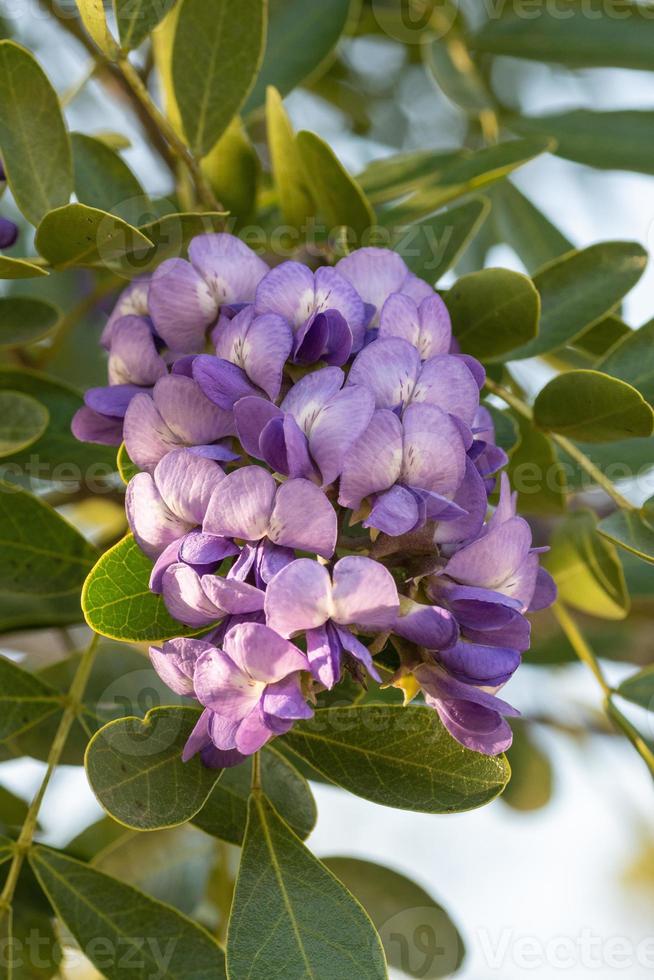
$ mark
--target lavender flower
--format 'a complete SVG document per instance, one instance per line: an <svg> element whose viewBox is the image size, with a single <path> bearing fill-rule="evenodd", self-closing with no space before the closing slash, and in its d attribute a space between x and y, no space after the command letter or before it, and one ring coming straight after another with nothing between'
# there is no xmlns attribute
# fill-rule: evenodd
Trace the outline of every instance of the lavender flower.
<svg viewBox="0 0 654 980"><path fill-rule="evenodd" d="M11 220L0 216L0 249L7 249L14 245L18 239L19 231L18 226Z"/></svg>

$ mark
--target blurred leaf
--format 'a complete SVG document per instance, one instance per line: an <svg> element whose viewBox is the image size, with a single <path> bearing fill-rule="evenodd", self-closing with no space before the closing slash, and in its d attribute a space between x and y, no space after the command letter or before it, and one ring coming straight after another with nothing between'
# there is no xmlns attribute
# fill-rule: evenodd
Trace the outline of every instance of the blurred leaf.
<svg viewBox="0 0 654 980"><path fill-rule="evenodd" d="M414 189L417 184L433 183L446 168L455 162L470 158L473 154L467 150L436 152L432 150L415 150L385 157L372 161L357 177L359 184L373 203L380 203L400 197L404 192Z"/></svg>
<svg viewBox="0 0 654 980"><path fill-rule="evenodd" d="M105 977L109 980L124 980L126 970L123 959L132 951L137 951L142 967L128 967L135 980L142 980L162 973L162 956L166 956L168 976L180 976L187 980L225 980L224 955L220 947L205 930L172 908L147 897L137 890L63 854L38 846L30 851L30 864L57 914Z"/></svg>
<svg viewBox="0 0 654 980"><path fill-rule="evenodd" d="M375 214L364 193L356 181L343 166L329 145L312 132L302 131L297 135L297 145L302 159L309 188L319 213L327 223L329 233L342 226L352 229L357 240L363 236L376 222Z"/></svg>
<svg viewBox="0 0 654 980"><path fill-rule="evenodd" d="M456 105L472 116L478 116L489 110L494 111L494 101L475 65L462 38L454 36L449 32L444 37L422 43L423 56L427 68L440 90Z"/></svg>
<svg viewBox="0 0 654 980"><path fill-rule="evenodd" d="M594 359L606 354L618 341L632 333L631 328L614 314L610 314L574 340L574 348L590 356ZM614 373L603 369L605 373Z"/></svg>
<svg viewBox="0 0 654 980"><path fill-rule="evenodd" d="M62 710L62 697L55 689L20 668L4 657L0 657L0 741L5 741L15 737L39 724L49 715Z"/></svg>
<svg viewBox="0 0 654 980"><path fill-rule="evenodd" d="M96 632L111 639L129 642L153 642L189 634L187 630L169 615L161 596L150 591L149 581L153 566L135 542L132 535L128 535L111 549L103 554L87 578L82 593L82 608L88 625Z"/></svg>
<svg viewBox="0 0 654 980"><path fill-rule="evenodd" d="M25 595L20 596L0 591L0 632L6 632L28 628L33 629L58 626L66 626L80 623L83 618L77 593L49 596Z"/></svg>
<svg viewBox="0 0 654 980"><path fill-rule="evenodd" d="M76 0L81 20L88 33L99 48L109 59L114 59L118 53L118 47L108 28L103 0Z"/></svg>
<svg viewBox="0 0 654 980"><path fill-rule="evenodd" d="M245 114L265 104L267 86L272 85L284 96L309 76L319 72L335 46L347 23L352 0L322 0L318 3L307 3L302 0L270 0L268 34L263 61L256 83L245 105Z"/></svg>
<svg viewBox="0 0 654 980"><path fill-rule="evenodd" d="M71 137L75 175L75 190L78 200L82 203L114 214L136 227L141 223L144 213L150 210L147 197L141 185L130 169L117 152L98 139L81 133L73 133Z"/></svg>
<svg viewBox="0 0 654 980"><path fill-rule="evenodd" d="M244 102L254 83L262 57L266 30L266 7L263 0L240 0L238 6L228 0L184 0L179 12L172 59L172 74L176 99L190 147L196 156L204 158L214 146Z"/></svg>
<svg viewBox="0 0 654 980"><path fill-rule="evenodd" d="M49 275L47 270L35 264L28 259L17 258L0 255L0 280L27 279L44 277Z"/></svg>
<svg viewBox="0 0 654 980"><path fill-rule="evenodd" d="M317 818L316 805L307 782L291 764L272 748L268 747L261 753L261 770L262 788L280 815L294 832L303 840L311 833ZM250 758L240 765L226 769L202 809L193 819L194 823L207 833L236 845L242 844L247 818L247 807L252 781L252 762Z"/></svg>
<svg viewBox="0 0 654 980"><path fill-rule="evenodd" d="M88 826L67 844L64 852L69 856L85 862L91 862L99 853L115 844L119 844L124 839L131 839L133 833L109 817L105 815Z"/></svg>
<svg viewBox="0 0 654 980"><path fill-rule="evenodd" d="M39 340L50 332L60 319L61 311L50 303L40 299L15 296L0 296L0 348L26 346Z"/></svg>
<svg viewBox="0 0 654 980"><path fill-rule="evenodd" d="M279 200L280 209L284 219L294 228L303 228L307 218L313 214L313 201L306 185L307 181L301 156L296 141L296 137L279 93L276 89L271 86L267 89L266 116L268 141L273 177Z"/></svg>
<svg viewBox="0 0 654 980"><path fill-rule="evenodd" d="M202 162L202 169L217 197L231 214L240 220L241 226L247 223L254 213L260 165L256 152L240 118L236 115L218 141Z"/></svg>
<svg viewBox="0 0 654 980"><path fill-rule="evenodd" d="M28 813L28 805L22 800L4 787L0 785L0 827L4 831L21 827ZM0 865L9 859L13 854L12 842L0 836Z"/></svg>
<svg viewBox="0 0 654 980"><path fill-rule="evenodd" d="M517 419L506 411L500 410L490 404L486 403L482 406L491 414L495 430L495 442L510 455L519 447L521 440L521 434Z"/></svg>
<svg viewBox="0 0 654 980"><path fill-rule="evenodd" d="M643 478L654 468L654 437L645 439L639 438L624 439L608 443L576 442L577 447L613 482ZM568 483L571 490L587 489L596 485L594 479L582 469L576 461L557 446L559 454L565 463Z"/></svg>
<svg viewBox="0 0 654 980"><path fill-rule="evenodd" d="M644 708L649 711L654 711L654 666L649 666L622 682L617 689L617 693L622 697L631 702Z"/></svg>
<svg viewBox="0 0 654 980"><path fill-rule="evenodd" d="M580 611L605 619L624 619L629 609L629 600L622 568L614 547L597 533L597 520L595 514L587 509L570 513L556 528L551 539L551 551L544 557L544 564L556 580L561 601Z"/></svg>
<svg viewBox="0 0 654 980"><path fill-rule="evenodd" d="M551 801L553 782L553 770L549 757L532 737L528 726L517 720L512 720L511 726L514 731L514 739L512 745L506 754L511 768L511 778L501 798L510 808L523 812L531 812L545 807Z"/></svg>
<svg viewBox="0 0 654 980"><path fill-rule="evenodd" d="M431 283L435 283L457 262L490 213L490 202L482 197L473 197L469 201L407 227L394 247L414 273Z"/></svg>
<svg viewBox="0 0 654 980"><path fill-rule="evenodd" d="M535 429L529 421L521 416L516 415L514 419L519 429L520 442L511 455L508 471L512 489L518 492L518 508L520 513L535 514L560 514L566 512L566 494L567 490L566 473L559 459L554 446L548 437Z"/></svg>
<svg viewBox="0 0 654 980"><path fill-rule="evenodd" d="M365 908L380 934L389 966L398 970L406 976L430 980L452 976L462 964L465 953L463 941L456 927L443 907L416 883L387 867L350 857L327 857L322 861Z"/></svg>
<svg viewBox="0 0 654 980"><path fill-rule="evenodd" d="M638 511L618 510L601 521L598 527L599 533L619 547L631 552L646 561L654 563L654 498L650 498Z"/></svg>
<svg viewBox="0 0 654 980"><path fill-rule="evenodd" d="M61 268L99 264L113 265L118 258L128 253L152 247L153 242L140 231L118 217L103 210L77 203L73 203L52 211L42 220L37 229L35 241L38 252L54 266Z"/></svg>
<svg viewBox="0 0 654 980"><path fill-rule="evenodd" d="M30 446L42 435L49 423L49 415L47 409L32 397L10 390L0 391L0 457L7 456Z"/></svg>
<svg viewBox="0 0 654 980"><path fill-rule="evenodd" d="M14 841L4 836L0 836L0 865L6 863L13 855L15 846ZM6 791L3 789L3 796Z"/></svg>
<svg viewBox="0 0 654 980"><path fill-rule="evenodd" d="M453 740L431 708L367 705L363 706L321 709L311 721L298 723L282 740L287 747L332 782L373 802L402 809L433 813L459 812L480 806L495 798L502 790L509 777L509 769L503 757L486 757L466 749Z"/></svg>
<svg viewBox="0 0 654 980"><path fill-rule="evenodd" d="M539 392L534 405L534 421L539 428L577 439L592 442L608 442L633 437L649 437L654 430L654 412L636 389L622 381L593 370L575 370L555 377Z"/></svg>
<svg viewBox="0 0 654 980"><path fill-rule="evenodd" d="M141 275L153 269L168 258L181 256L189 243L195 236L223 230L226 212L188 212L167 214L139 228L139 232L145 236L149 243L146 247L139 241L119 259L116 265L116 271L130 276Z"/></svg>
<svg viewBox="0 0 654 980"><path fill-rule="evenodd" d="M155 708L142 719L134 717L121 718L106 725L91 738L86 755L86 771L91 788L106 812L121 824L135 830L154 830L177 826L188 821L202 809L222 771L206 768L198 755L188 762L182 762L182 753L187 740L202 713L194 708L171 706Z"/></svg>
<svg viewBox="0 0 654 980"><path fill-rule="evenodd" d="M540 298L531 280L522 274L504 269L485 269L460 278L444 296L452 319L454 333L464 351L483 360L503 360L506 353L537 335L540 307Z"/></svg>
<svg viewBox="0 0 654 980"><path fill-rule="evenodd" d="M275 974L287 977L337 977L356 976L357 980L381 980L387 976L381 943L370 920L357 902L284 823L265 796L259 792L250 796L247 827L229 926L227 956L230 976L266 980Z"/></svg>
<svg viewBox="0 0 654 980"><path fill-rule="evenodd" d="M9 951L4 946L0 970L8 952L13 955L9 975L12 980L49 980L58 975L58 970L62 957L62 951L56 932L50 905L28 865L23 864L12 903L11 932L12 946Z"/></svg>
<svg viewBox="0 0 654 980"><path fill-rule="evenodd" d="M125 51L138 47L163 18L174 4L176 0L113 0L121 47Z"/></svg>
<svg viewBox="0 0 654 980"><path fill-rule="evenodd" d="M624 110L603 112L581 109L569 112L537 117L522 117L512 116L506 122L514 130L524 135L532 134L550 138L556 141L556 154L567 159L599 169L631 170L654 175L654 158L650 152L654 136L654 111L630 111Z"/></svg>
<svg viewBox="0 0 654 980"><path fill-rule="evenodd" d="M111 131L96 131L92 134L94 139L101 141L112 149L118 151L129 149L132 145L130 139L125 135L119 132Z"/></svg>
<svg viewBox="0 0 654 980"><path fill-rule="evenodd" d="M29 51L12 41L4 40L0 42L0 149L8 181L18 208L32 224L37 225L48 211L68 203L73 189L73 174L70 142L57 96L40 66Z"/></svg>
<svg viewBox="0 0 654 980"><path fill-rule="evenodd" d="M596 365L598 370L618 378L634 386L648 402L654 403L654 319L636 331L630 331L614 346L608 352Z"/></svg>
<svg viewBox="0 0 654 980"><path fill-rule="evenodd" d="M539 333L533 341L511 352L511 360L531 357L551 351L571 342L590 327L604 318L636 284L644 272L647 261L647 253L639 244L624 242L603 242L583 250L569 253L552 262L534 276L534 283L541 297L542 306Z"/></svg>
<svg viewBox="0 0 654 980"><path fill-rule="evenodd" d="M526 196L525 197L509 179L497 183L488 191L492 204L492 219L502 240L512 247L531 274L535 271L559 256L572 250L573 245Z"/></svg>

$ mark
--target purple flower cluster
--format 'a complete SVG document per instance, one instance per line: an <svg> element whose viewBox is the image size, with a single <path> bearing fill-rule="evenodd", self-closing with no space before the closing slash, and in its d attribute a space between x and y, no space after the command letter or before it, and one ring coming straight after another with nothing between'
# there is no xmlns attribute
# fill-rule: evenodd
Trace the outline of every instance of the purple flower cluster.
<svg viewBox="0 0 654 980"><path fill-rule="evenodd" d="M414 276L396 253L363 247L328 269L287 262L271 269L237 238L220 233L194 239L188 258L165 261L148 281L135 281L121 297L102 335L109 354L109 387L90 390L73 426L78 438L117 445L122 441L140 471L127 488L127 516L136 541L154 563L151 584L174 617L204 636L171 640L151 650L152 663L173 692L198 699L205 709L185 751L213 766L233 765L311 714L318 694L337 685L346 670L359 682L382 680L370 650L382 651L386 679L432 706L454 738L475 751L496 755L511 744L508 716L518 713L495 695L513 674L529 644L530 626L524 614L553 602L554 584L541 568L528 523L517 515L506 476L502 474L498 505L488 508L506 454L495 445L492 418L479 399L486 375L480 363L458 351L445 304L428 284Z"/></svg>

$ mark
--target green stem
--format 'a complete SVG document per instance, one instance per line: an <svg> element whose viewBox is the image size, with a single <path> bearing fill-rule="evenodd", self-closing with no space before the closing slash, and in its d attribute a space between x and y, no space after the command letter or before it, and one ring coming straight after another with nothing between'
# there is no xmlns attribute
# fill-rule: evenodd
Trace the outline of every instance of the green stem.
<svg viewBox="0 0 654 980"><path fill-rule="evenodd" d="M261 775L260 752L256 752L253 756L252 767L251 788L252 792L257 792L261 791Z"/></svg>
<svg viewBox="0 0 654 980"><path fill-rule="evenodd" d="M14 846L14 853L4 886L0 895L0 922L10 909L20 873L24 860L32 845L38 822L38 817L43 800L54 772L58 765L71 729L79 710L81 702L92 668L99 638L95 633L88 647L82 656L71 685L63 713L48 755L46 772L39 788L30 805L18 838Z"/></svg>

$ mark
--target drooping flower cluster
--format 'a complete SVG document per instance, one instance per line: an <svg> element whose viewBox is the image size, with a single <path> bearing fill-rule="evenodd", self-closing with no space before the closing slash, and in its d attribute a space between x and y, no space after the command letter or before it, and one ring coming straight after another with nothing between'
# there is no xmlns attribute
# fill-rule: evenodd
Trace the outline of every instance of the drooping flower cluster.
<svg viewBox="0 0 654 980"><path fill-rule="evenodd" d="M149 280L135 281L123 294L102 335L109 355L109 387L90 390L73 426L80 439L118 445L124 439L128 455L140 470L127 487L127 517L137 543L154 562L151 584L174 617L203 637L174 639L150 650L154 666L173 692L198 699L205 711L186 748L186 758L200 752L207 766L233 765L311 714L318 694L337 685L347 670L357 681L391 682L434 708L451 734L468 748L491 755L503 751L512 741L506 717L518 713L495 695L513 674L530 642L526 612L546 606L554 599L554 585L541 567L528 524L517 515L506 475L501 476L498 505L488 507L506 454L495 445L492 417L479 401L486 374L478 361L457 351L445 302L427 283L413 276L399 255L383 249L363 248L330 267L312 269L291 260L271 269L238 239L219 233L194 239L188 258L165 261Z"/></svg>

